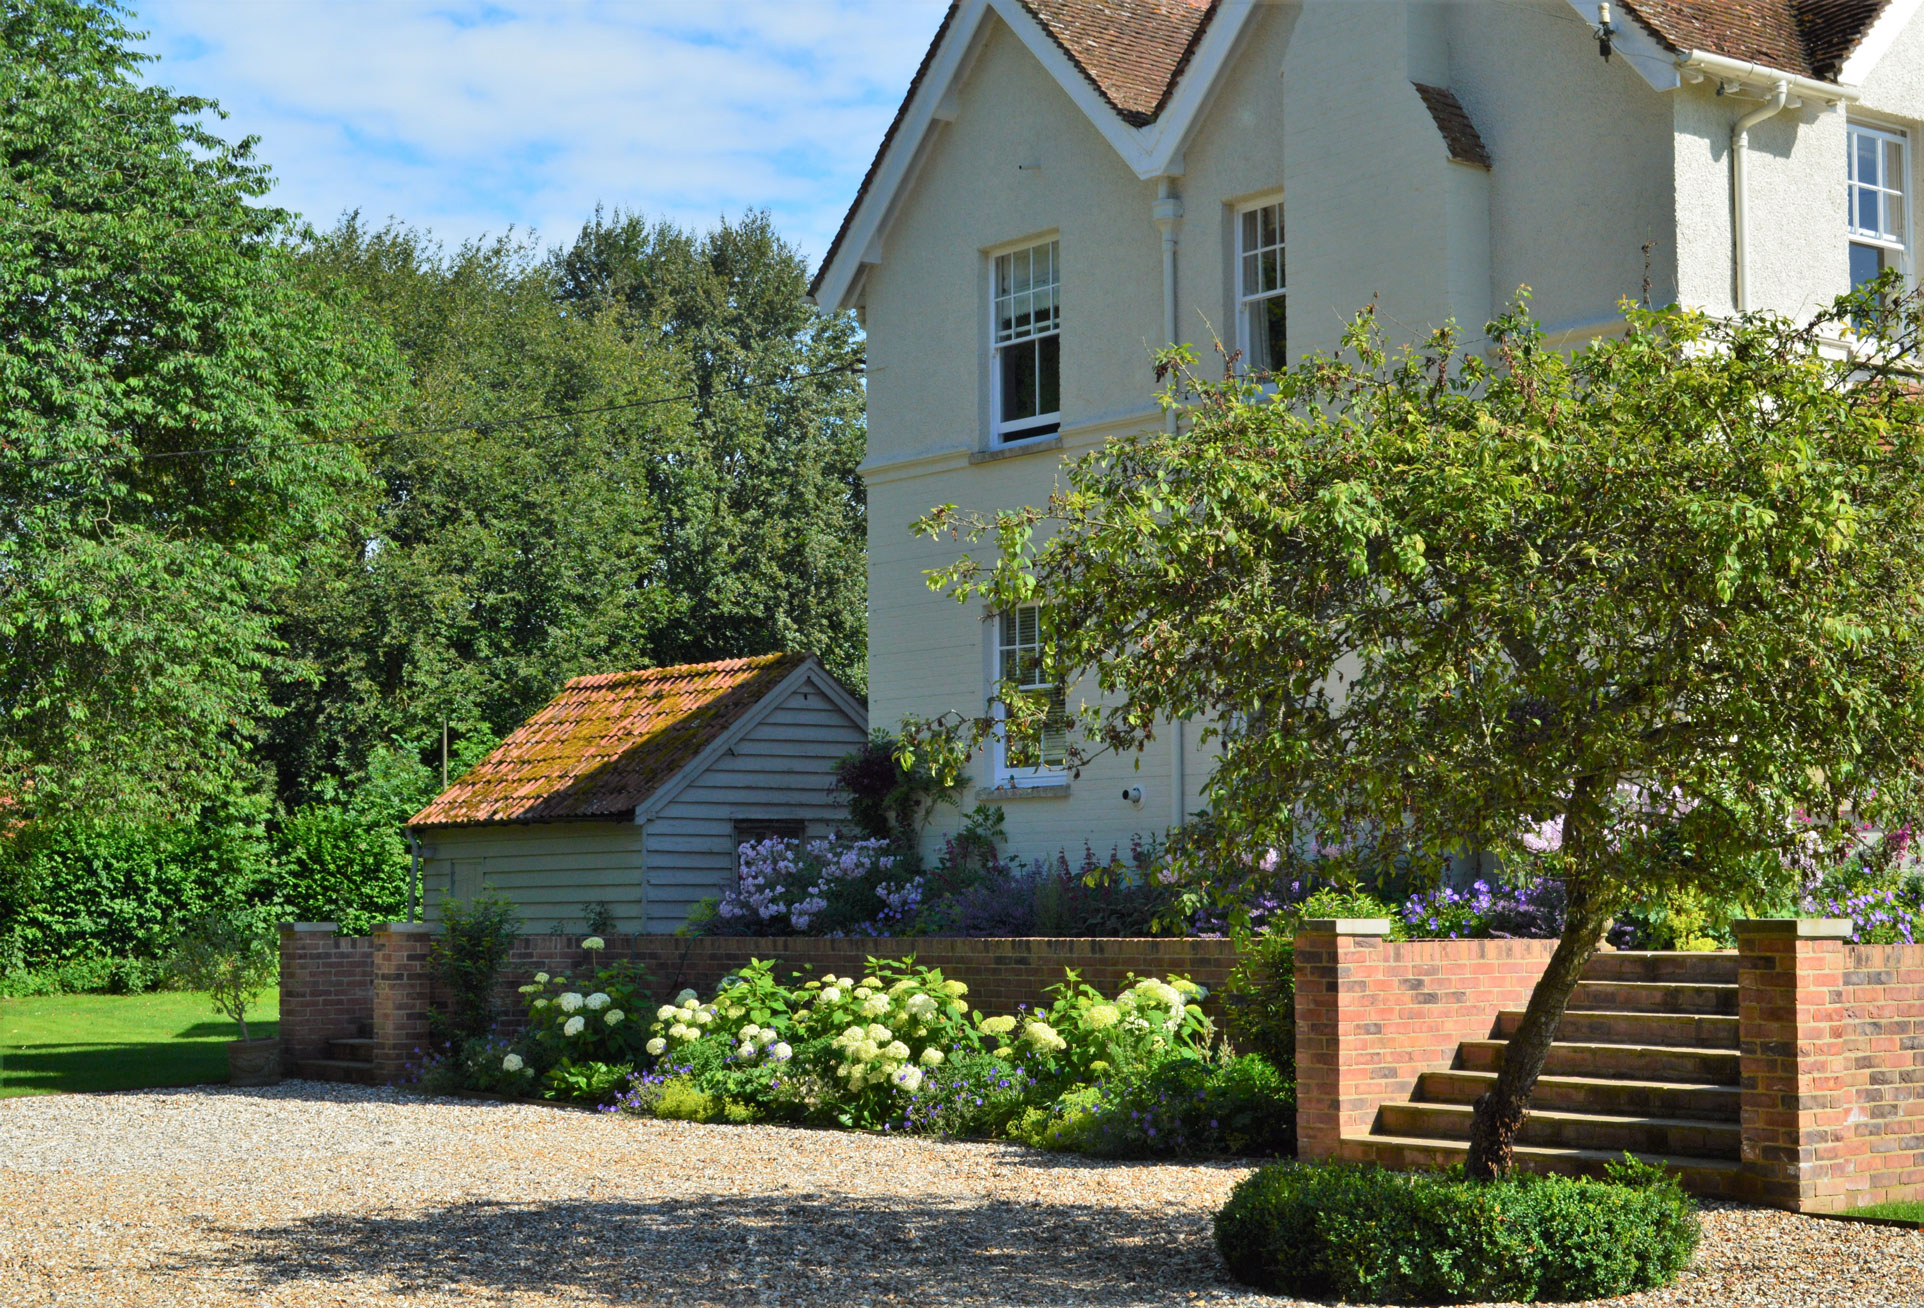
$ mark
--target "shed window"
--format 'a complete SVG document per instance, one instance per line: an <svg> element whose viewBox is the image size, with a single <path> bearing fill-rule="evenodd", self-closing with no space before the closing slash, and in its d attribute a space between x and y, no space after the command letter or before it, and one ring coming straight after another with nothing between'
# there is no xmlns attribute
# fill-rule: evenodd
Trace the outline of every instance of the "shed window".
<svg viewBox="0 0 1924 1308"><path fill-rule="evenodd" d="M739 819L732 824L737 848L744 844L757 843L775 838L800 840L806 837L806 819L774 819Z"/></svg>
<svg viewBox="0 0 1924 1308"><path fill-rule="evenodd" d="M1059 241L1053 240L999 255L993 259L991 343L994 356L992 408L995 442L1005 443L1042 436L1060 430L1060 284Z"/></svg>
<svg viewBox="0 0 1924 1308"><path fill-rule="evenodd" d="M1848 222L1852 287L1871 281L1887 269L1907 270L1909 236L1907 139L1901 134L1852 123L1848 136Z"/></svg>

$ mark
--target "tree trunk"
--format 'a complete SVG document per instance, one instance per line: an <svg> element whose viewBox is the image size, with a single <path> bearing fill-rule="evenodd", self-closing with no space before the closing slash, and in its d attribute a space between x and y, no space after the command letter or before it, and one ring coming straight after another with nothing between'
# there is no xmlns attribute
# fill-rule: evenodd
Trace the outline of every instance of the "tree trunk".
<svg viewBox="0 0 1924 1308"><path fill-rule="evenodd" d="M1491 1181L1508 1173L1512 1165L1515 1139L1526 1117L1529 1100L1543 1068L1570 997L1612 916L1597 887L1587 884L1589 878L1572 876L1567 884L1568 910L1566 925L1547 968L1532 993L1519 1028L1509 1041L1495 1086L1475 1102L1467 1167L1471 1179Z"/></svg>

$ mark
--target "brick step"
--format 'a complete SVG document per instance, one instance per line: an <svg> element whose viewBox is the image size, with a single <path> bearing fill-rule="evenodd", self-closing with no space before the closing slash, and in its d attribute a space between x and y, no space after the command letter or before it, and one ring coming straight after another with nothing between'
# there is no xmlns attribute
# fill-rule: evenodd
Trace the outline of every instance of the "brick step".
<svg viewBox="0 0 1924 1308"><path fill-rule="evenodd" d="M1675 1081L1698 1085L1736 1085L1739 1075L1739 1054L1734 1048L1729 1050L1611 1043L1579 1043L1560 1040L1552 1044L1543 1071L1544 1075L1603 1078L1638 1081ZM1504 1039L1463 1041L1459 1046L1457 1066L1462 1070L1493 1072L1501 1069L1508 1042Z"/></svg>
<svg viewBox="0 0 1924 1308"><path fill-rule="evenodd" d="M1741 1119L1741 1090L1735 1085L1686 1083L1545 1075L1539 1078L1531 1099L1532 1109L1571 1111L1635 1117L1682 1118L1734 1123ZM1456 1070L1422 1073L1413 1099L1432 1103L1473 1104L1479 1096L1495 1087L1496 1072Z"/></svg>
<svg viewBox="0 0 1924 1308"><path fill-rule="evenodd" d="M1623 1152L1704 1159L1736 1159L1740 1157L1740 1126L1734 1122L1714 1122L1698 1119L1621 1116L1540 1110L1533 1104L1517 1137L1519 1144L1537 1147L1603 1151L1615 1155ZM1474 1111L1468 1104L1385 1102L1379 1108L1375 1131L1394 1137L1468 1141Z"/></svg>
<svg viewBox="0 0 1924 1308"><path fill-rule="evenodd" d="M1738 1050L1738 1018L1708 1015L1618 1012L1590 1012L1571 1009L1565 1011L1557 1032L1557 1040L1575 1043L1636 1045ZM1524 1015L1522 1010L1506 1010L1499 1012L1494 1035L1506 1039L1515 1036Z"/></svg>
<svg viewBox="0 0 1924 1308"><path fill-rule="evenodd" d="M1614 1011L1735 1016L1738 1010L1738 988L1737 984L1666 982L1599 981L1585 980L1578 983L1570 1000L1570 1008L1588 1011Z"/></svg>
<svg viewBox="0 0 1924 1308"><path fill-rule="evenodd" d="M1467 1142L1409 1137L1371 1136L1343 1138L1341 1156L1362 1159L1400 1170L1446 1167L1463 1163L1468 1155ZM1736 1160L1641 1154L1640 1160L1679 1173L1684 1187L1694 1194L1713 1197L1739 1197L1743 1178L1741 1164ZM1603 1177L1605 1164L1621 1161L1621 1152L1519 1145L1513 1153L1517 1167L1534 1172Z"/></svg>
<svg viewBox="0 0 1924 1308"><path fill-rule="evenodd" d="M1605 950L1595 955L1585 969L1584 980L1607 981L1704 983L1734 985L1738 979L1738 959L1736 951L1692 952L1618 951Z"/></svg>
<svg viewBox="0 0 1924 1308"><path fill-rule="evenodd" d="M331 1057L338 1060L365 1062L372 1062L374 1040L370 1037L347 1037L329 1039L328 1044Z"/></svg>
<svg viewBox="0 0 1924 1308"><path fill-rule="evenodd" d="M337 1059L304 1059L297 1063L298 1074L305 1079L375 1085L373 1065L368 1061Z"/></svg>

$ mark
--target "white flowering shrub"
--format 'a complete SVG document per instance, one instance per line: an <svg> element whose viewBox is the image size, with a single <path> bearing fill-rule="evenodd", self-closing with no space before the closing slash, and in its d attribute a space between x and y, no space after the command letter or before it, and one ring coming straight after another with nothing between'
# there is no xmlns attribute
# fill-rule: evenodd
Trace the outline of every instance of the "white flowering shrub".
<svg viewBox="0 0 1924 1308"><path fill-rule="evenodd" d="M807 841L777 837L739 846L740 870L738 886L720 899L713 913L717 930L760 936L794 934L888 936L914 920L921 908L924 878L906 875L885 839L849 840L840 837Z"/></svg>
<svg viewBox="0 0 1924 1308"><path fill-rule="evenodd" d="M1064 982L1051 988L1056 1000L1047 1011L1023 1022L1011 1043L1066 1074L1087 1079L1137 1070L1171 1058L1202 1059L1214 1041L1214 1026L1199 1007L1208 990L1184 977L1129 979L1129 984L1110 999L1069 969Z"/></svg>

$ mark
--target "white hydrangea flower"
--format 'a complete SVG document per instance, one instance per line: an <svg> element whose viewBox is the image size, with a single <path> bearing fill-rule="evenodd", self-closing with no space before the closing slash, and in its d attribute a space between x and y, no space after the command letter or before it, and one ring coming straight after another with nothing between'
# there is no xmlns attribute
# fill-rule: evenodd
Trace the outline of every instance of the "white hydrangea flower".
<svg viewBox="0 0 1924 1308"><path fill-rule="evenodd" d="M923 1051L918 1061L925 1067L932 1068L940 1066L944 1059L944 1055L941 1050L932 1046Z"/></svg>
<svg viewBox="0 0 1924 1308"><path fill-rule="evenodd" d="M539 985L531 983L517 988L517 992L524 995L536 993L543 988Z"/></svg>
<svg viewBox="0 0 1924 1308"><path fill-rule="evenodd" d="M915 994L905 1001L905 1008L911 1014L924 1020L931 1018L936 1014L938 1008L937 1001L929 994Z"/></svg>
<svg viewBox="0 0 1924 1308"><path fill-rule="evenodd" d="M889 1013L891 1006L889 999L882 995L871 995L863 1004L861 1010L864 1016L879 1017L885 1016Z"/></svg>
<svg viewBox="0 0 1924 1308"><path fill-rule="evenodd" d="M510 1053L504 1057L501 1067L504 1072L515 1073L524 1070L525 1064L523 1059L518 1054Z"/></svg>
<svg viewBox="0 0 1924 1308"><path fill-rule="evenodd" d="M585 1019L580 1016L573 1016L568 1019L563 1027L563 1036L572 1037L578 1035L585 1027Z"/></svg>
<svg viewBox="0 0 1924 1308"><path fill-rule="evenodd" d="M685 989L677 995L676 1002L678 1006L687 1007L699 1004L699 994L692 989Z"/></svg>
<svg viewBox="0 0 1924 1308"><path fill-rule="evenodd" d="M893 1034L889 1028L878 1023L869 1025L866 1029L865 1034L868 1039L879 1044L886 1043L893 1039Z"/></svg>
<svg viewBox="0 0 1924 1308"><path fill-rule="evenodd" d="M604 1020L609 1027L618 1026L625 1018L625 1013L619 1009L610 1009L604 1016Z"/></svg>
<svg viewBox="0 0 1924 1308"><path fill-rule="evenodd" d="M737 1049L737 1054L744 1059L753 1059L757 1053L757 1048L752 1040L743 1040Z"/></svg>
<svg viewBox="0 0 1924 1308"><path fill-rule="evenodd" d="M1104 1003L1091 1006L1087 1011L1084 1017L1085 1024L1091 1028L1104 1029L1115 1026L1120 1020L1120 1011L1113 1005Z"/></svg>
<svg viewBox="0 0 1924 1308"><path fill-rule="evenodd" d="M534 981L538 983L545 984L550 980L550 974L544 971L534 974Z"/></svg>
<svg viewBox="0 0 1924 1308"><path fill-rule="evenodd" d="M531 1010L536 1011L544 1009L549 1006L550 1001L544 997L533 1001L531 1005Z"/></svg>
<svg viewBox="0 0 1924 1308"><path fill-rule="evenodd" d="M859 984L873 989L882 987L882 982L877 978L870 976L862 979Z"/></svg>
<svg viewBox="0 0 1924 1308"><path fill-rule="evenodd" d="M603 938L598 936L587 936L581 943L581 949L592 951L598 951L605 948L605 942Z"/></svg>
<svg viewBox="0 0 1924 1308"><path fill-rule="evenodd" d="M870 998L873 992L868 986L858 986L853 992L853 998L865 1000Z"/></svg>
<svg viewBox="0 0 1924 1308"><path fill-rule="evenodd" d="M566 992L560 996L559 1005L564 1012L573 1013L580 1009L584 1002L584 997L576 992Z"/></svg>
<svg viewBox="0 0 1924 1308"><path fill-rule="evenodd" d="M715 1020L715 1015L712 1009L705 1008L695 1013L695 1020L698 1025L703 1026L709 1025Z"/></svg>
<svg viewBox="0 0 1924 1308"><path fill-rule="evenodd" d="M985 1019L981 1024L980 1028L983 1033L993 1036L1005 1035L1013 1031L1016 1025L1016 1019L1011 1015L1003 1015Z"/></svg>
<svg viewBox="0 0 1924 1308"><path fill-rule="evenodd" d="M1048 1023L1038 1020L1030 1020L1023 1028L1022 1039L1040 1051L1047 1052L1057 1052L1067 1047L1067 1043Z"/></svg>
<svg viewBox="0 0 1924 1308"><path fill-rule="evenodd" d="M898 1040L887 1045L884 1051L889 1058L898 1061L908 1060L912 1052L905 1043Z"/></svg>
<svg viewBox="0 0 1924 1308"><path fill-rule="evenodd" d="M892 1079L897 1086L906 1092L912 1094L919 1090L922 1084L924 1073L920 1067L908 1066L895 1071Z"/></svg>
<svg viewBox="0 0 1924 1308"><path fill-rule="evenodd" d="M770 1057L777 1061L785 1061L791 1058L793 1053L791 1046L786 1041L777 1041L767 1051Z"/></svg>
<svg viewBox="0 0 1924 1308"><path fill-rule="evenodd" d="M667 1046L664 1038L656 1037L649 1040L645 1046L646 1052L652 1056L658 1056L665 1052Z"/></svg>
<svg viewBox="0 0 1924 1308"><path fill-rule="evenodd" d="M836 1004L842 999L842 992L838 987L831 985L823 988L820 994L820 1002L824 1004Z"/></svg>
<svg viewBox="0 0 1924 1308"><path fill-rule="evenodd" d="M598 1011L609 1006L612 1001L610 996L603 992L595 992L588 995L584 1001L587 1008L592 1011Z"/></svg>
<svg viewBox="0 0 1924 1308"><path fill-rule="evenodd" d="M672 1037L679 1040L686 1040L693 1039L698 1033L682 1023L678 1022L669 1028L668 1034Z"/></svg>
<svg viewBox="0 0 1924 1308"><path fill-rule="evenodd" d="M968 993L968 987L959 980L946 980L943 984L944 991L952 997L960 998Z"/></svg>
<svg viewBox="0 0 1924 1308"><path fill-rule="evenodd" d="M661 1021L679 1020L680 1015L680 1009L672 1005L663 1004L657 1011L657 1019Z"/></svg>
<svg viewBox="0 0 1924 1308"><path fill-rule="evenodd" d="M758 1025L751 1023L742 1027L739 1034L744 1040L751 1040L760 1033L761 1029Z"/></svg>

